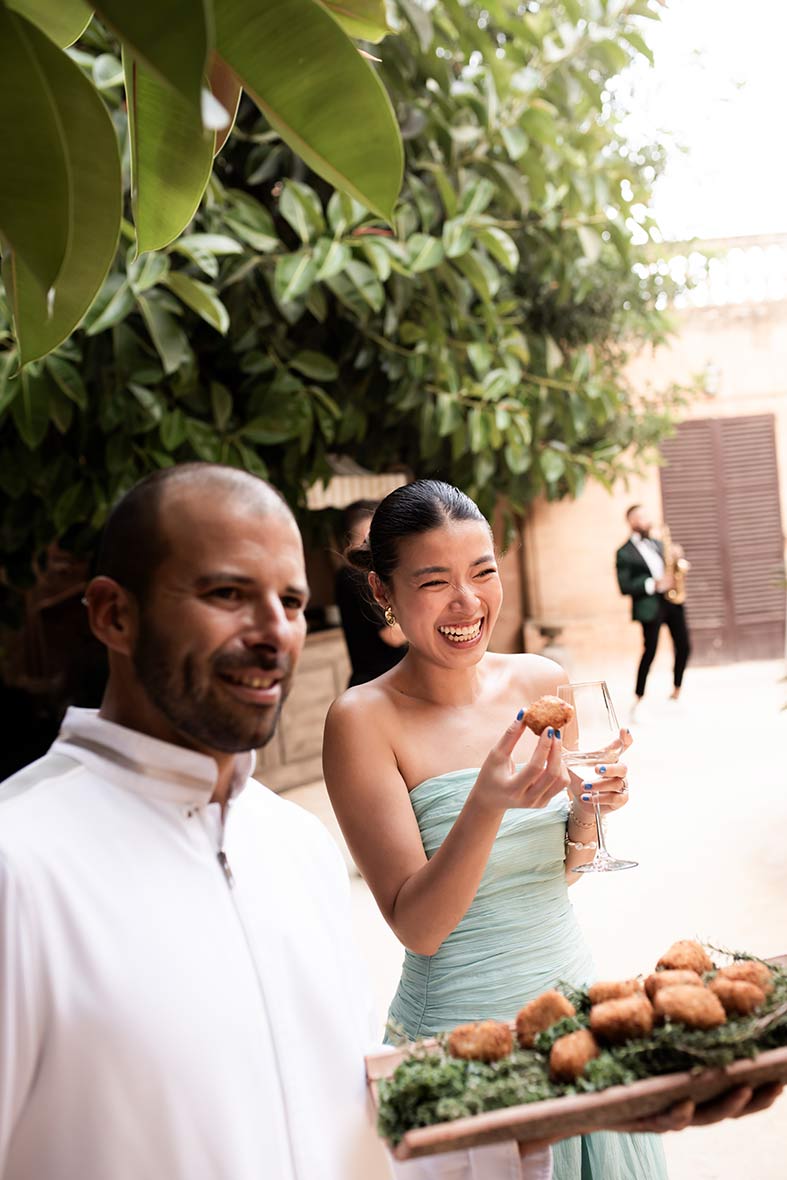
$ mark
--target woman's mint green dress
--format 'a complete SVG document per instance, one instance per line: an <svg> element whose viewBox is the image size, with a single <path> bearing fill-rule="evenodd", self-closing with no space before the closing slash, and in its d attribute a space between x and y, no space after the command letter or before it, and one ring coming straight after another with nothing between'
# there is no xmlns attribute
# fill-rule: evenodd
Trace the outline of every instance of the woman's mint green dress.
<svg viewBox="0 0 787 1180"><path fill-rule="evenodd" d="M400 982L389 1011L389 1019L402 1027L411 1039L429 1036L462 1023L488 1018L511 1020L525 1003L562 980L579 987L594 981L594 966L569 900L564 861L564 840L568 803L562 794L541 810L512 809L506 812L474 900L465 916L432 957L406 951ZM666 1180L666 1169L660 1137L603 1132L554 1144L554 1180ZM435 853L453 825L478 774L477 768L446 773L421 782L410 794L427 857Z"/></svg>

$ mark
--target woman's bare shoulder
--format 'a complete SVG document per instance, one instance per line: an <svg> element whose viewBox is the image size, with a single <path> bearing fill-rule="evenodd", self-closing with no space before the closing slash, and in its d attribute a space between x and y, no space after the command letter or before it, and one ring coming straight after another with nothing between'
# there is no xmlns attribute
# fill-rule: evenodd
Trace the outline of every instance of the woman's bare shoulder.
<svg viewBox="0 0 787 1180"><path fill-rule="evenodd" d="M568 683L570 679L564 669L556 662L546 657L532 653L511 653L497 657L505 661L511 680L523 689L527 689L530 696L535 697L540 695L554 693L558 685Z"/></svg>
<svg viewBox="0 0 787 1180"><path fill-rule="evenodd" d="M391 713L394 707L391 688L385 684L385 677L381 677L376 680L348 688L333 701L328 712L328 720L332 723L342 725L346 723L357 725L359 721L374 718L377 724Z"/></svg>

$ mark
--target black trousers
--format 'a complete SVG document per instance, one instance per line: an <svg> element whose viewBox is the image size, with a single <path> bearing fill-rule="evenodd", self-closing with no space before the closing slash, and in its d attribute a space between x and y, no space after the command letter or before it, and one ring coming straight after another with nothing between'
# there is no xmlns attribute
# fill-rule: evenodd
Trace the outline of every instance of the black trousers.
<svg viewBox="0 0 787 1180"><path fill-rule="evenodd" d="M653 622L642 622L644 647L638 670L635 692L638 698L644 696L646 682L649 671L656 653L660 631L663 623L668 627L674 647L674 662L673 683L676 688L680 688L690 652L690 643L683 605L672 603L662 596L659 614Z"/></svg>

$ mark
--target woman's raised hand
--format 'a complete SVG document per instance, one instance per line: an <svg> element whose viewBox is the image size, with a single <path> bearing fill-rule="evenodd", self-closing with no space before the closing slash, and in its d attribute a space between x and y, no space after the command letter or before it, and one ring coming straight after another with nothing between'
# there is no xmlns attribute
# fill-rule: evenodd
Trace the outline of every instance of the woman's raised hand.
<svg viewBox="0 0 787 1180"><path fill-rule="evenodd" d="M572 772L570 778L569 790L579 811L592 814L592 804L597 801L603 813L616 810L626 805L629 801L628 768L624 762L617 761L607 764L599 764L595 769L600 778L591 785ZM627 749L632 743L633 739L628 729L620 729L620 738L623 750Z"/></svg>
<svg viewBox="0 0 787 1180"><path fill-rule="evenodd" d="M477 806L493 811L503 811L509 808L537 809L545 807L551 799L569 786L571 776L562 764L560 732L549 727L542 733L528 763L517 769L513 757L513 752L525 729L523 718L518 716L492 748L484 761L472 792Z"/></svg>

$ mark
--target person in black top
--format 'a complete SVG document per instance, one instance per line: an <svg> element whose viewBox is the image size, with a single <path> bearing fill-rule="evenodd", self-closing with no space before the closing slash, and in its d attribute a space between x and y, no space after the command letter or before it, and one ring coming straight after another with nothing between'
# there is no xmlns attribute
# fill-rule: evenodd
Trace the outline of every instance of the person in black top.
<svg viewBox="0 0 787 1180"><path fill-rule="evenodd" d="M352 670L348 687L364 683L377 677L398 663L406 652L407 642L398 624L388 624L381 609L373 599L364 574L344 563L337 573L335 592ZM346 548L353 548L361 545L365 539L377 502L372 500L359 500L349 505L344 511L344 524Z"/></svg>

